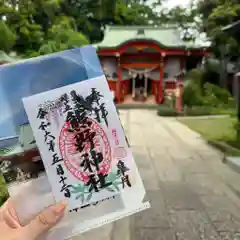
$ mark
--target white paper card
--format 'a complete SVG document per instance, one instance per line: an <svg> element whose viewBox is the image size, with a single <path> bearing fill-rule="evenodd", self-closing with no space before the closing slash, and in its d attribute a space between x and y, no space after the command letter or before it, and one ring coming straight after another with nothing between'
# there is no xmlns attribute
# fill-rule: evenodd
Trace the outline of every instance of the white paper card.
<svg viewBox="0 0 240 240"><path fill-rule="evenodd" d="M52 90L32 96L23 99L24 106L38 146L40 151L51 187L56 201L64 200L68 200L68 209L72 209L78 207L108 198L116 195L125 193L131 196L139 187L143 189L139 174L130 149L126 141L125 136L106 80L103 76Z"/></svg>

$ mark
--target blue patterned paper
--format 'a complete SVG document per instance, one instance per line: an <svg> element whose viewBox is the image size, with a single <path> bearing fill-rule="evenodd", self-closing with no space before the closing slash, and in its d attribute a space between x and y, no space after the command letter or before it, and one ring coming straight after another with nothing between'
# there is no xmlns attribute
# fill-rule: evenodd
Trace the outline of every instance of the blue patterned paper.
<svg viewBox="0 0 240 240"><path fill-rule="evenodd" d="M90 46L86 46L49 55L15 63L13 64L4 65L0 66L0 139L11 136L15 136L19 134L20 125L28 123L28 119L23 106L22 98L53 89L103 75L100 63L96 53L96 49Z"/></svg>

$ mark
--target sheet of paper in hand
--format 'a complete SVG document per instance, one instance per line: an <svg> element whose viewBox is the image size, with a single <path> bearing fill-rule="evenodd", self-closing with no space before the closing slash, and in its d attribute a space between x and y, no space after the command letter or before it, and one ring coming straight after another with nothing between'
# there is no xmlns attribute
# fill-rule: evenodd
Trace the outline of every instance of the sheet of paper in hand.
<svg viewBox="0 0 240 240"><path fill-rule="evenodd" d="M28 97L23 99L24 106L45 166L46 171L51 185L53 193L57 201L67 199L69 209L111 197L125 191L130 191L135 186L136 176L136 167L130 150L126 142L124 133L109 90L106 79L102 76L52 90Z"/></svg>

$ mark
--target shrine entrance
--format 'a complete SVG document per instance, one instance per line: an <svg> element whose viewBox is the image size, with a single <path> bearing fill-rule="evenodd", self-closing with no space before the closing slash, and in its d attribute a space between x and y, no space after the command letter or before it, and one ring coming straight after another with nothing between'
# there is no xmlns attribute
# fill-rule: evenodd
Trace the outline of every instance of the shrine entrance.
<svg viewBox="0 0 240 240"><path fill-rule="evenodd" d="M154 69L142 69L144 70L137 69L139 70L134 69L130 69L129 71L129 75L132 77L130 81L130 91L132 99L132 100L137 101L143 102L144 101L153 93L152 86L152 80L149 78L150 74L150 72Z"/></svg>
<svg viewBox="0 0 240 240"><path fill-rule="evenodd" d="M145 77L143 75L137 74L136 78L131 80L136 82L135 83L134 86L135 84L135 89L141 88L145 88Z"/></svg>
<svg viewBox="0 0 240 240"><path fill-rule="evenodd" d="M147 97L147 83L148 79L144 77L145 76L141 74L137 74L137 76L132 78L131 81L131 91L132 99L136 101L145 101Z"/></svg>

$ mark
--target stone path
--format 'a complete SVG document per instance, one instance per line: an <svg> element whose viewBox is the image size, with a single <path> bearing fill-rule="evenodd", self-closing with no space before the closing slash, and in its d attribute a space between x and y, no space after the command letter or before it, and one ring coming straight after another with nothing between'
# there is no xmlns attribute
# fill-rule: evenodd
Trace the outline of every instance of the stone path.
<svg viewBox="0 0 240 240"><path fill-rule="evenodd" d="M207 145L201 137L173 118L163 118L156 116L156 111L138 110L121 110L120 116L131 146L147 191L146 199L149 199L153 208L84 234L80 237L73 239L96 240L200 240L204 239L209 240L232 240L240 230L240 184L240 175L234 172L221 162L222 157L220 153Z"/></svg>

